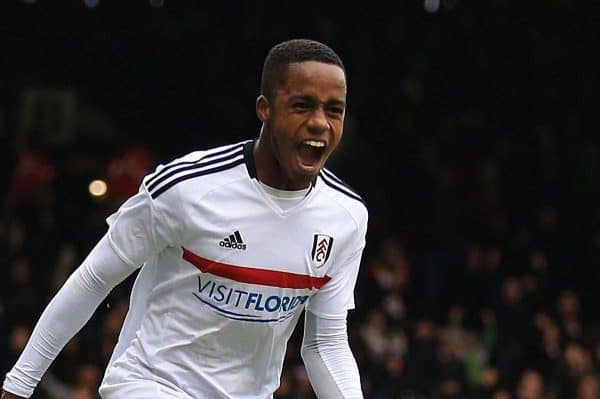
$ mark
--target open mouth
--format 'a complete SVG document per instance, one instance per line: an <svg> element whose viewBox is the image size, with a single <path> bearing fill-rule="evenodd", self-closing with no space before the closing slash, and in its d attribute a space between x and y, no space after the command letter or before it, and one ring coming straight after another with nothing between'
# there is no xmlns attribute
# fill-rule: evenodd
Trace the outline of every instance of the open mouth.
<svg viewBox="0 0 600 399"><path fill-rule="evenodd" d="M318 166L323 158L325 151L327 147L325 142L320 140L304 140L300 145L298 149L299 158L302 166L310 169Z"/></svg>

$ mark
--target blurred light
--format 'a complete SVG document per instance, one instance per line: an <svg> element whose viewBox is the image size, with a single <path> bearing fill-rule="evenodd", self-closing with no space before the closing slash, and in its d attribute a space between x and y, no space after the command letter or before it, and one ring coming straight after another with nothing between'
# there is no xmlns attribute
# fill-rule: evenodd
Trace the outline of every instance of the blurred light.
<svg viewBox="0 0 600 399"><path fill-rule="evenodd" d="M164 0L149 0L151 7L155 8L159 8L163 6L164 4Z"/></svg>
<svg viewBox="0 0 600 399"><path fill-rule="evenodd" d="M433 13L438 11L440 6L440 0L425 0L424 5L425 10L430 13Z"/></svg>
<svg viewBox="0 0 600 399"><path fill-rule="evenodd" d="M107 192L107 183L102 180L94 180L89 184L88 188L90 195L94 196L95 197L99 197L105 195Z"/></svg>
<svg viewBox="0 0 600 399"><path fill-rule="evenodd" d="M83 1L86 7L87 6L89 8L94 8L98 6L100 1L101 0L85 0Z"/></svg>

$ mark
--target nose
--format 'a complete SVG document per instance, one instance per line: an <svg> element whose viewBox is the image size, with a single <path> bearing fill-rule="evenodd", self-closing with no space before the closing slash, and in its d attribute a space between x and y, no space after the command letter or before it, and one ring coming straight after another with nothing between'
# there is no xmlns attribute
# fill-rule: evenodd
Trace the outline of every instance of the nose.
<svg viewBox="0 0 600 399"><path fill-rule="evenodd" d="M317 107L312 113L308 122L307 126L312 133L318 134L329 129L330 127L329 122L325 113L324 107Z"/></svg>

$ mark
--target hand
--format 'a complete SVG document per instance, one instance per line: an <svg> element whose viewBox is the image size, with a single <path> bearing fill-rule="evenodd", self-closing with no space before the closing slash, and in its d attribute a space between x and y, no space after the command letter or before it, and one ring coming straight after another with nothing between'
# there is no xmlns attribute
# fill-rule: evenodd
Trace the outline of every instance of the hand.
<svg viewBox="0 0 600 399"><path fill-rule="evenodd" d="M2 391L2 393L0 397L0 399L24 399L24 398L8 392L4 391Z"/></svg>

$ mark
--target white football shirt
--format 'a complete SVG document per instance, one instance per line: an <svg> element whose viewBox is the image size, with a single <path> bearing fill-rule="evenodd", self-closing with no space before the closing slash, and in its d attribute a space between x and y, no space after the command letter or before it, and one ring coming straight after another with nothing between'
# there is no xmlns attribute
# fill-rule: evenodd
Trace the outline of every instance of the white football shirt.
<svg viewBox="0 0 600 399"><path fill-rule="evenodd" d="M134 267L143 265L132 290L130 308L100 390L103 395L124 383L150 381L165 392L174 392L180 397L203 398L269 398L278 386L288 340L304 308L317 315L329 318L344 318L347 310L354 307L353 292L365 239L368 212L360 198L328 170L322 170L308 194L294 206L284 210L264 191L256 177L253 155L253 140L193 153L164 166L145 178L138 194L126 201L117 212L108 218L109 228L108 237L114 249L125 262Z"/></svg>

